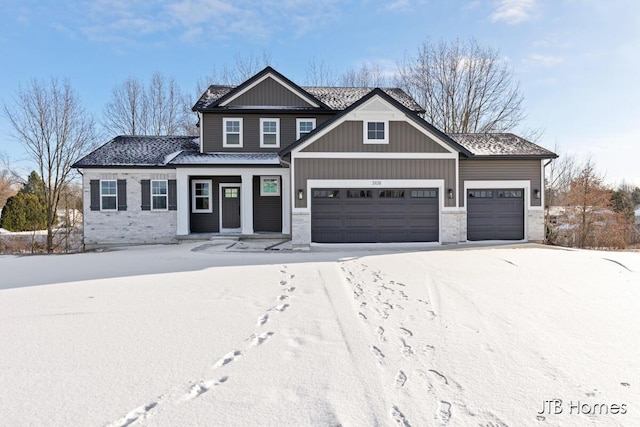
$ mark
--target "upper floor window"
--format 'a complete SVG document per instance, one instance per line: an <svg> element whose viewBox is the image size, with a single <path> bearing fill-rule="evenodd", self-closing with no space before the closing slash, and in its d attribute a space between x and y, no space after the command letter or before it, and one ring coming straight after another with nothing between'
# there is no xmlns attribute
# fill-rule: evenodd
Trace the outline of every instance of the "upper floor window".
<svg viewBox="0 0 640 427"><path fill-rule="evenodd" d="M168 210L168 189L167 180L151 180L151 210Z"/></svg>
<svg viewBox="0 0 640 427"><path fill-rule="evenodd" d="M243 118L223 118L223 147L243 147Z"/></svg>
<svg viewBox="0 0 640 427"><path fill-rule="evenodd" d="M280 120L277 118L260 118L260 147L280 147Z"/></svg>
<svg viewBox="0 0 640 427"><path fill-rule="evenodd" d="M311 132L315 128L316 124L316 118L296 118L297 138L295 139L299 139L305 135Z"/></svg>
<svg viewBox="0 0 640 427"><path fill-rule="evenodd" d="M388 136L388 121L364 121L364 144L388 144L389 141Z"/></svg>
<svg viewBox="0 0 640 427"><path fill-rule="evenodd" d="M104 211L117 210L117 180L100 180L100 209Z"/></svg>

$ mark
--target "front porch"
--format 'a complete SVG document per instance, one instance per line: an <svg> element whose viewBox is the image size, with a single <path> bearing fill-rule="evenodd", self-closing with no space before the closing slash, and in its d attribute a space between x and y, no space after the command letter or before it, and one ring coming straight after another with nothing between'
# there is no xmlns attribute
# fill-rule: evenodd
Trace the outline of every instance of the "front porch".
<svg viewBox="0 0 640 427"><path fill-rule="evenodd" d="M206 240L216 236L251 238L289 238L291 231L291 202L289 169L280 167L253 167L249 168L227 167L191 167L176 169L177 191L177 214L176 239Z"/></svg>

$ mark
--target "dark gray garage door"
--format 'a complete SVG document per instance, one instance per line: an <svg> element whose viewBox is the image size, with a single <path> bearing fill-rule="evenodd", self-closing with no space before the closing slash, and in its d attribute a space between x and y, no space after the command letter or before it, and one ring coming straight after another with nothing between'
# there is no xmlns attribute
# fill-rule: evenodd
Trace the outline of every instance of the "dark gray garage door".
<svg viewBox="0 0 640 427"><path fill-rule="evenodd" d="M438 209L438 189L312 189L312 241L320 243L363 243L386 242L424 242L437 241L439 236Z"/></svg>
<svg viewBox="0 0 640 427"><path fill-rule="evenodd" d="M467 190L467 240L522 240L524 236L524 191L520 189L486 189L481 190Z"/></svg>

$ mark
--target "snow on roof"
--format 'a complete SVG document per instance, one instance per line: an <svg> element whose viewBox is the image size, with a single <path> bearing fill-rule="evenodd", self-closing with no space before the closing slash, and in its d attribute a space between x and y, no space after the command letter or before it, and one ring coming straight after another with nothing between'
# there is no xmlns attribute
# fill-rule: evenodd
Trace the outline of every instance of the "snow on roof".
<svg viewBox="0 0 640 427"><path fill-rule="evenodd" d="M118 136L76 162L73 167L127 166L165 166L172 155L178 152L199 150L199 141L197 137L189 136Z"/></svg>
<svg viewBox="0 0 640 427"><path fill-rule="evenodd" d="M525 139L516 135L509 133L479 133L475 134L469 133L451 133L447 135L477 156L533 156L545 158L557 158L556 154Z"/></svg>
<svg viewBox="0 0 640 427"><path fill-rule="evenodd" d="M242 164L264 164L277 165L281 163L277 152L253 153L235 152L237 153L210 153L188 152L182 152L171 161L170 164L177 165L196 165L201 164L205 165L218 164L223 164L228 165L233 164L237 165Z"/></svg>
<svg viewBox="0 0 640 427"><path fill-rule="evenodd" d="M301 88L310 94L333 110L344 110L357 101L371 92L375 88L355 87L303 87ZM195 105L194 109L199 110L218 107L212 107L210 106L234 89L234 86L213 85L208 88ZM385 92L407 108L415 112L422 112L423 108L409 95L399 88L380 88ZM240 107L234 106L232 108L269 108L271 107ZM278 106L273 106L272 108L285 109L290 107ZM299 106L294 109L301 109Z"/></svg>

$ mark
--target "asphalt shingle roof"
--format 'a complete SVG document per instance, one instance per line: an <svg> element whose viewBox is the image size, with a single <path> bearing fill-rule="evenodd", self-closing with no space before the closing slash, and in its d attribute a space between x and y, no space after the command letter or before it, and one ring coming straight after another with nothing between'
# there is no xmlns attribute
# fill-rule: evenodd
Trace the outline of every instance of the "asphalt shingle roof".
<svg viewBox="0 0 640 427"><path fill-rule="evenodd" d="M525 139L510 133L480 133L476 134L466 133L450 133L448 136L470 151L475 156L531 156L547 158L556 158L556 154L537 145Z"/></svg>
<svg viewBox="0 0 640 427"><path fill-rule="evenodd" d="M253 153L237 152L239 153L202 153L188 151L190 152L182 152L169 162L173 165L198 165L223 164L227 165L232 164L236 165L249 164L261 164L280 165L280 158L277 152Z"/></svg>
<svg viewBox="0 0 640 427"><path fill-rule="evenodd" d="M180 152L187 151L197 152L199 148L198 138L191 136L118 136L108 142L76 162L73 167L125 166L163 166Z"/></svg>
<svg viewBox="0 0 640 427"><path fill-rule="evenodd" d="M333 110L339 111L347 108L373 90L373 88L355 87L304 87L300 87ZM194 110L199 110L206 109L235 88L235 86L211 85L200 98L194 106ZM388 94L410 110L416 112L422 112L423 108L411 97L399 88L382 88L383 91Z"/></svg>

